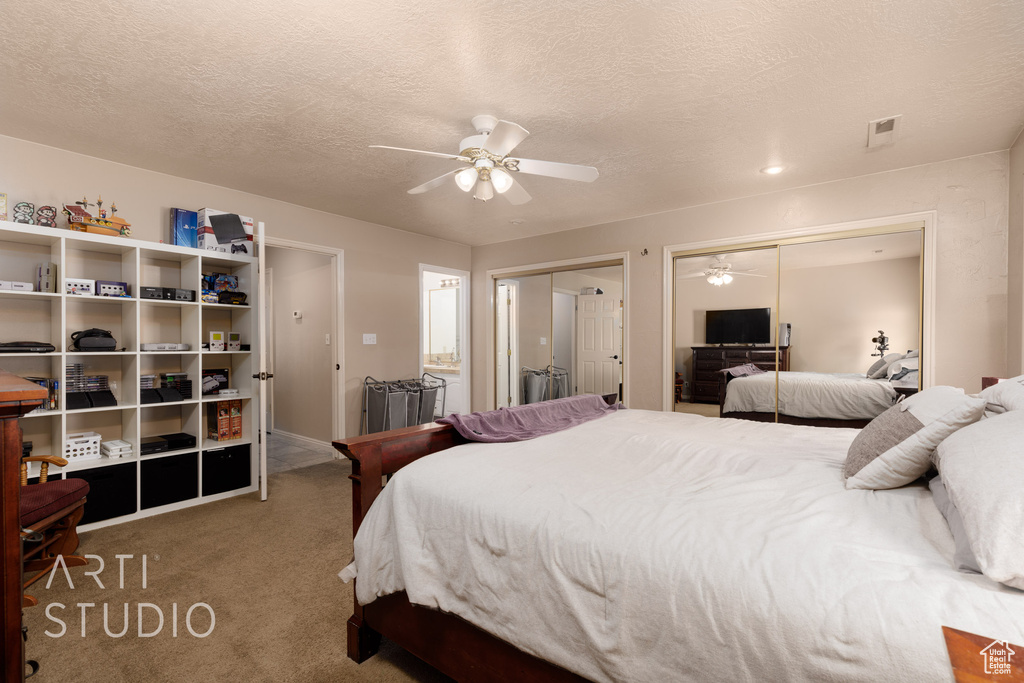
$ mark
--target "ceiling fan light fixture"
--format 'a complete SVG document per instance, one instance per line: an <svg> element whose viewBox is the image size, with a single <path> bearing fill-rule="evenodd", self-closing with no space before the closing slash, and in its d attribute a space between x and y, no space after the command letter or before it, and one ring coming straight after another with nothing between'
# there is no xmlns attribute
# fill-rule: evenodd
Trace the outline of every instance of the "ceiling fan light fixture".
<svg viewBox="0 0 1024 683"><path fill-rule="evenodd" d="M733 277L727 273L724 273L721 277L723 284L728 284L732 282L733 281Z"/></svg>
<svg viewBox="0 0 1024 683"><path fill-rule="evenodd" d="M761 173L772 175L776 175L782 172L785 167L780 165L775 165L773 166L769 166L761 169Z"/></svg>
<svg viewBox="0 0 1024 683"><path fill-rule="evenodd" d="M475 169L471 167L462 170L455 174L455 182L461 190L468 192L473 188L477 181L477 173Z"/></svg>
<svg viewBox="0 0 1024 683"><path fill-rule="evenodd" d="M490 179L495 191L500 194L505 192L513 185L513 179L506 171L500 168L493 168L490 172Z"/></svg>
<svg viewBox="0 0 1024 683"><path fill-rule="evenodd" d="M486 202L494 197L494 189L490 181L481 178L476 184L476 188L474 194L474 198Z"/></svg>

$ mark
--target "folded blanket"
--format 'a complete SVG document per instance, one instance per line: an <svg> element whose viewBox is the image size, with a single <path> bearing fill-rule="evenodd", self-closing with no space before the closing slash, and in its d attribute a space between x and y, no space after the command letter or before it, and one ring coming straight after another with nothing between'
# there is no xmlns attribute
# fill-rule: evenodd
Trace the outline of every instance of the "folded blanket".
<svg viewBox="0 0 1024 683"><path fill-rule="evenodd" d="M610 406L599 395L581 395L483 412L476 412L466 415L452 414L437 421L441 423L450 424L465 438L474 441L491 443L521 441L563 430L597 418L622 408L621 404Z"/></svg>
<svg viewBox="0 0 1024 683"><path fill-rule="evenodd" d="M742 365L723 369L720 372L736 377L747 376L764 373L765 371L752 363L748 363Z"/></svg>

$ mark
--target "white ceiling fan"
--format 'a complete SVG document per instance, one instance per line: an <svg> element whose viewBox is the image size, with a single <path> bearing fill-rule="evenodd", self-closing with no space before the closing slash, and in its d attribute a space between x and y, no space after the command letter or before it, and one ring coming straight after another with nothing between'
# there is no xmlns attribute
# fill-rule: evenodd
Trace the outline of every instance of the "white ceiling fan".
<svg viewBox="0 0 1024 683"><path fill-rule="evenodd" d="M759 277L767 277L766 275L754 273L756 269L740 270L735 270L730 263L724 261L724 255L714 255L714 259L705 270L679 276L685 278L706 277L709 284L720 286L733 282L733 275Z"/></svg>
<svg viewBox="0 0 1024 683"><path fill-rule="evenodd" d="M497 193L502 195L513 204L524 204L532 198L513 178L514 174L521 173L588 182L594 181L600 175L595 167L509 157L510 152L530 134L517 124L487 115L478 115L471 120L478 134L462 139L459 154L449 154L371 144L372 148L389 149L439 157L465 163L467 167L454 170L409 190L408 194L418 194L440 187L451 175L460 189L467 192L474 190L473 197L486 202Z"/></svg>

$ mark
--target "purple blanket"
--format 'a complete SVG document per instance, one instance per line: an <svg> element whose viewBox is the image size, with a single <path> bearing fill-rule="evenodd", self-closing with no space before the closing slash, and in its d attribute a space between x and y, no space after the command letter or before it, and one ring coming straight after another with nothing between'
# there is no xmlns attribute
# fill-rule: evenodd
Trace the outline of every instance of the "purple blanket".
<svg viewBox="0 0 1024 683"><path fill-rule="evenodd" d="M599 395L581 395L483 412L476 412L466 415L452 414L437 421L441 424L451 424L462 436L473 441L492 443L522 441L569 428L597 418L621 408L621 404L610 407Z"/></svg>

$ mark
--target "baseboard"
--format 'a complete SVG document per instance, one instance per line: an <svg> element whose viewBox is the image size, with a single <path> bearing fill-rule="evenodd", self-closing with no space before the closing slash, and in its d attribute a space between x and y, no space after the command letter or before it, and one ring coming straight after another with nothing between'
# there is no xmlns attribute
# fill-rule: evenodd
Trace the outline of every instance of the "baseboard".
<svg viewBox="0 0 1024 683"><path fill-rule="evenodd" d="M270 434L276 439L280 439L291 442L298 446L333 456L337 458L342 455L335 449L331 443L322 441L305 436L294 434L278 429L274 429Z"/></svg>

